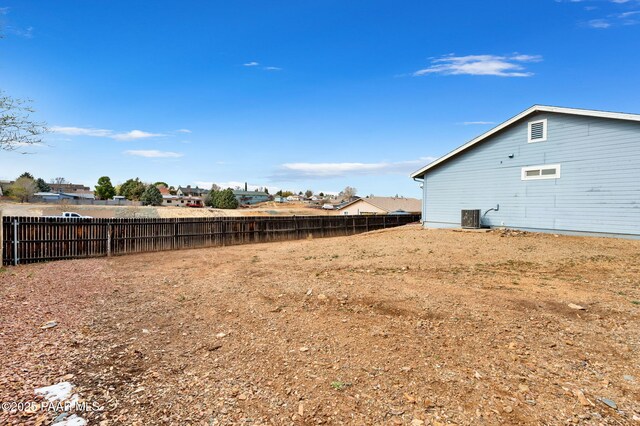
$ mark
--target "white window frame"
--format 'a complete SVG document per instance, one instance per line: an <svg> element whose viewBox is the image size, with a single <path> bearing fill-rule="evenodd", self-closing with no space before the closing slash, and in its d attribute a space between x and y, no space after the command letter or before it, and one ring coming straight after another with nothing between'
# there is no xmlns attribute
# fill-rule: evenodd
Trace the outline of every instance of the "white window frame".
<svg viewBox="0 0 640 426"><path fill-rule="evenodd" d="M543 165L522 167L521 172L521 180L536 180L557 179L561 177L561 164L551 164L549 165ZM542 169L555 169L556 173L552 175L542 175ZM536 176L527 176L527 172L533 170L540 170L540 175Z"/></svg>
<svg viewBox="0 0 640 426"><path fill-rule="evenodd" d="M543 142L547 141L547 119L541 119L543 120L531 121L533 122L528 122L528 133L527 135L528 139L528 143L532 143ZM543 123L543 137L539 139L531 139L531 136L532 124Z"/></svg>

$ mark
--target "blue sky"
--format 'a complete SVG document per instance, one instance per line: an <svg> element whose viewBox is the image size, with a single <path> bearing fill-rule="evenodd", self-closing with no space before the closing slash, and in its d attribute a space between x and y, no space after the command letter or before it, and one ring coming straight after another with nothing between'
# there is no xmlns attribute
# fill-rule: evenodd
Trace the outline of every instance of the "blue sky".
<svg viewBox="0 0 640 426"><path fill-rule="evenodd" d="M24 148L29 154L0 151L0 179L13 179L25 170L46 180L60 176L93 186L101 175L109 175L115 184L132 177L178 185L234 184L247 181L251 185L297 190L337 192L349 184L361 194L419 196L418 184L409 178L410 172L534 104L544 104L640 113L640 54L640 0L425 1L313 0L158 1L0 1L0 20L5 38L0 39L0 88L14 97L31 98L37 114L52 130L44 146Z"/></svg>

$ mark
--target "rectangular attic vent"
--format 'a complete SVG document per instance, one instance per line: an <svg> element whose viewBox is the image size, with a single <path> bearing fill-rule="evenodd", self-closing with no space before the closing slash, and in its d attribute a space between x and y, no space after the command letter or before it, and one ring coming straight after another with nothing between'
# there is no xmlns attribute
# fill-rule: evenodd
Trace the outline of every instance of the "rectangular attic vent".
<svg viewBox="0 0 640 426"><path fill-rule="evenodd" d="M542 142L547 140L547 120L545 119L528 123L528 143L538 142Z"/></svg>

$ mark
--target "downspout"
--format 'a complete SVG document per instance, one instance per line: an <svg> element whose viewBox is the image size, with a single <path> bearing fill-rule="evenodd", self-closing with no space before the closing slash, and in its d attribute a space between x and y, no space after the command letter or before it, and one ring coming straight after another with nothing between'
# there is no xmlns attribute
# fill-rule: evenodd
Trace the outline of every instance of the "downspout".
<svg viewBox="0 0 640 426"><path fill-rule="evenodd" d="M422 195L422 203L421 224L424 228L424 226L426 215L426 198L425 194L426 194L424 178L419 178L413 177L412 179L417 182L421 182L421 186L423 194Z"/></svg>

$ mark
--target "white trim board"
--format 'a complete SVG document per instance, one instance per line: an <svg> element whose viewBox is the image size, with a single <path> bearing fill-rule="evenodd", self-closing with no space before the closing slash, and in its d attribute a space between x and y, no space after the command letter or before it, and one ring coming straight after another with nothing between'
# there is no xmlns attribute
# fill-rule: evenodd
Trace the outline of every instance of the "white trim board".
<svg viewBox="0 0 640 426"><path fill-rule="evenodd" d="M447 154L428 164L410 175L413 178L421 178L430 169L477 144L514 123L536 112L549 112L585 116L633 121L640 122L640 114L621 113L604 111L582 109L559 107L539 105L535 105L497 126L485 133L475 138Z"/></svg>

